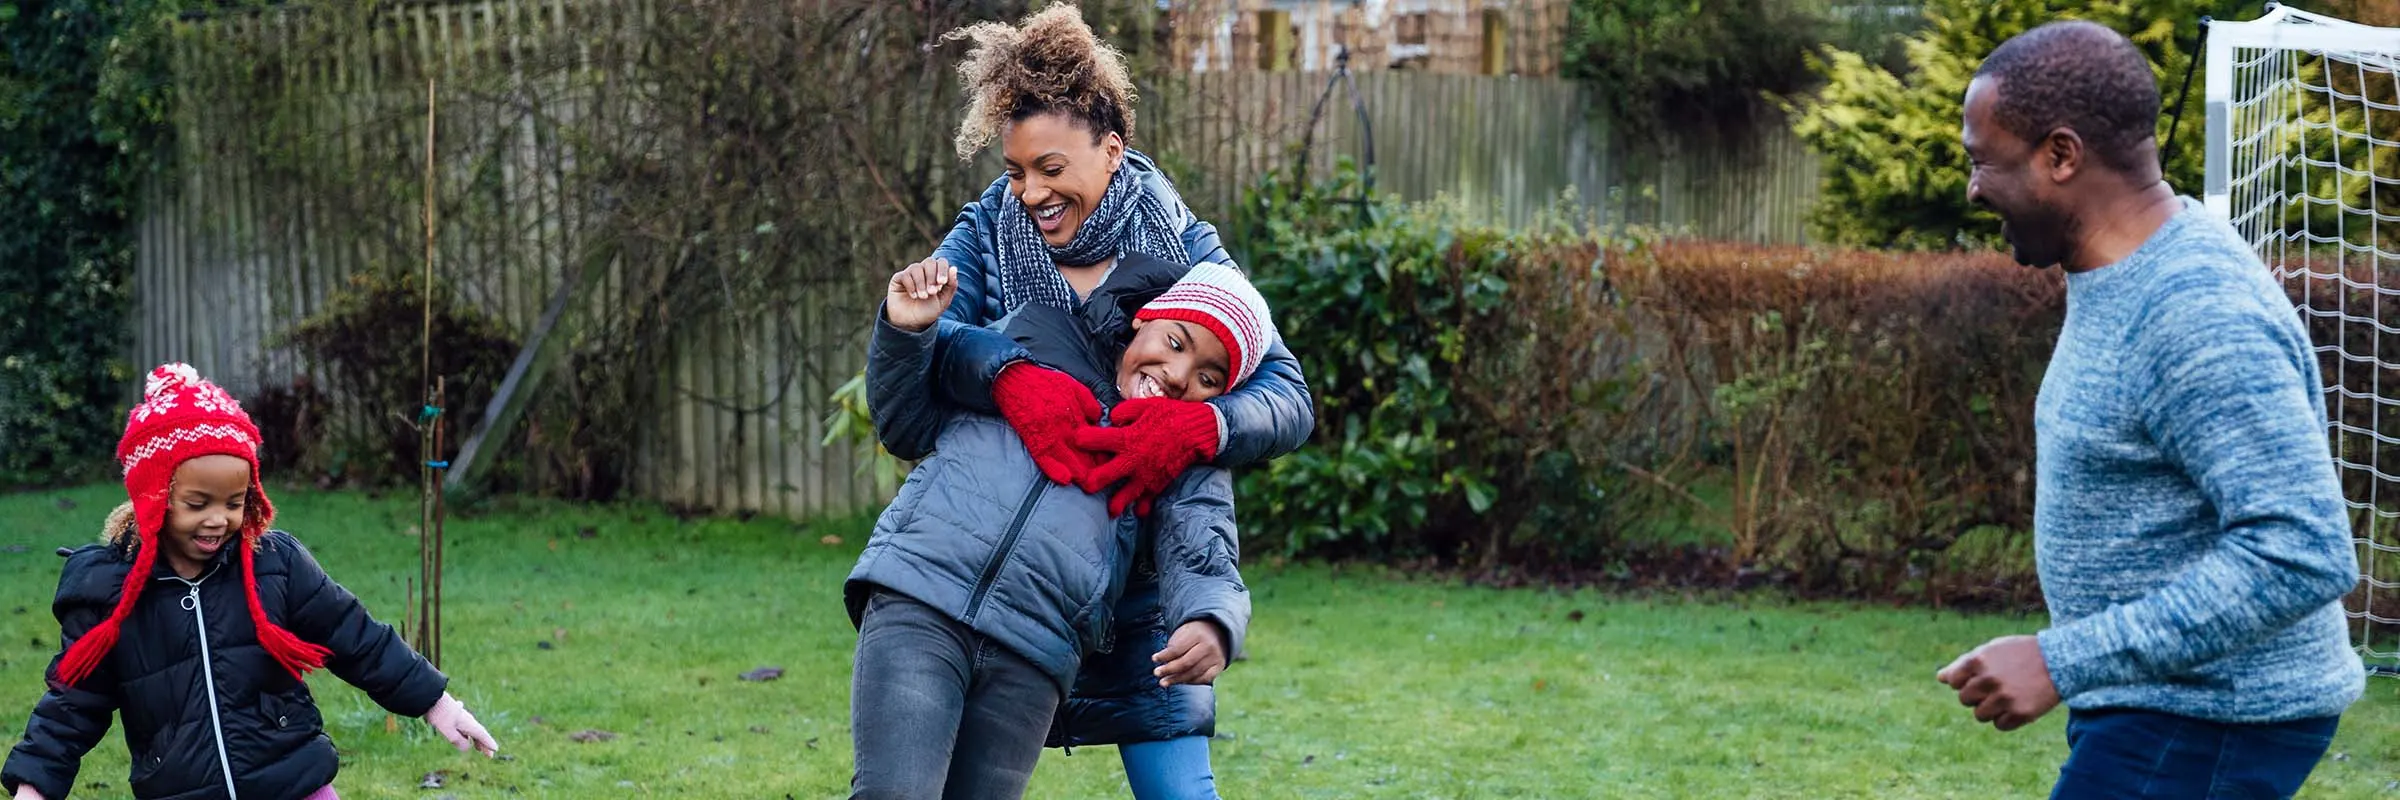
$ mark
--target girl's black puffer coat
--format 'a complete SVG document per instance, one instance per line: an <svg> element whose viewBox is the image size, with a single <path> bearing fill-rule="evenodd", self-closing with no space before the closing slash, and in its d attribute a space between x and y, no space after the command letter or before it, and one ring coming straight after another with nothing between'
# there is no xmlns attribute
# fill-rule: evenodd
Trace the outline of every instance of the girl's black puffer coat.
<svg viewBox="0 0 2400 800"><path fill-rule="evenodd" d="M0 789L29 783L51 800L64 800L73 787L82 758L108 731L112 714L123 716L123 738L131 757L130 794L145 800L296 800L332 783L339 763L307 685L295 679L258 644L243 590L238 548L226 548L197 579L185 580L161 560L124 623L120 640L94 672L74 688L53 684L34 709L25 734L0 769ZM306 549L286 532L269 531L253 554L260 600L270 618L302 639L330 649L327 669L397 715L420 717L443 695L448 679L404 643L390 626L374 620L352 594L328 578ZM130 550L118 545L91 545L69 554L52 607L65 637L60 651L104 619L116 603L132 562Z"/></svg>

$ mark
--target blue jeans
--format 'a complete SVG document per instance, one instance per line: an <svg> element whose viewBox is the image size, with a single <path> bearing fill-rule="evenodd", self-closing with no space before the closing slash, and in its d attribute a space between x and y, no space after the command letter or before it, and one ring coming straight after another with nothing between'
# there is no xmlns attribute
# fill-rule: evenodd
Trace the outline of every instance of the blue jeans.
<svg viewBox="0 0 2400 800"><path fill-rule="evenodd" d="M2330 746L2340 718L2326 717L2271 724L2226 724L2155 712L2132 710L2071 712L2067 728L2070 753L2052 793L2053 800L2082 800L2086 798L2171 798L2195 800L2232 800L2236 798L2292 798Z"/></svg>
<svg viewBox="0 0 2400 800"><path fill-rule="evenodd" d="M855 657L851 708L854 745L853 800L1011 799L1023 796L1061 697L1057 683L1035 665L931 607L900 594L878 590L864 609Z"/></svg>
<svg viewBox="0 0 2400 800"><path fill-rule="evenodd" d="M1169 740L1120 745L1119 751L1131 790L1135 800L1217 800L1210 761L1209 738L1202 736L1188 736Z"/></svg>

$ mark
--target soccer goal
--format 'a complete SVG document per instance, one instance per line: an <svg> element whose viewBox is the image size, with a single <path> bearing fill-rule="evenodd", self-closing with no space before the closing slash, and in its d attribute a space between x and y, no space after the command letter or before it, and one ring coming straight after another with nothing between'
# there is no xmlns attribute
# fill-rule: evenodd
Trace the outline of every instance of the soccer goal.
<svg viewBox="0 0 2400 800"><path fill-rule="evenodd" d="M2353 640L2370 667L2389 675L2400 669L2400 28L2379 28L2269 3L2267 14L2253 21L2212 23L2205 33L2206 206L2234 226L2285 285L2317 345L2323 376L2330 439L2350 507L2362 580L2345 602L2353 623Z"/></svg>

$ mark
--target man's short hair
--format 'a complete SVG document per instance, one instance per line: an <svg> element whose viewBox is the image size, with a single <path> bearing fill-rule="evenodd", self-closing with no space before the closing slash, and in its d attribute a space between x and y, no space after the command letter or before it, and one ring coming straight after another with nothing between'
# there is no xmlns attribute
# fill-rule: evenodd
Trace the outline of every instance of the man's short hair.
<svg viewBox="0 0 2400 800"><path fill-rule="evenodd" d="M1984 60L1975 75L1999 81L1994 119L2003 129L2030 143L2036 143L2061 126L2075 131L2103 164L2123 172L2151 166L2161 99L2149 61L2134 44L2116 31L2086 20L2047 23L2005 41Z"/></svg>

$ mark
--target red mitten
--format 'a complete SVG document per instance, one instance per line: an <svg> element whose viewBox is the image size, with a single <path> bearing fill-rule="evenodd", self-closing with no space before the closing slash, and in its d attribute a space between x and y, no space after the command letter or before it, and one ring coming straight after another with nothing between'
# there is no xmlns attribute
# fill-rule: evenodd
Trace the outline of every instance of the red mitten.
<svg viewBox="0 0 2400 800"><path fill-rule="evenodd" d="M1080 486L1090 493L1123 481L1123 485L1111 497L1111 513L1121 515L1130 506L1143 516L1149 513L1152 500L1165 491L1186 468L1217 456L1220 436L1217 412L1206 403L1162 398L1141 398L1119 403L1111 415L1112 428L1082 427L1075 432L1073 442L1082 449L1115 454L1085 474Z"/></svg>
<svg viewBox="0 0 2400 800"><path fill-rule="evenodd" d="M1102 409L1091 389L1060 371L1028 363L1005 366L993 384L994 401L1021 439L1044 475L1056 483L1072 484L1097 466L1096 457L1074 446L1069 437L1080 427L1099 421Z"/></svg>

